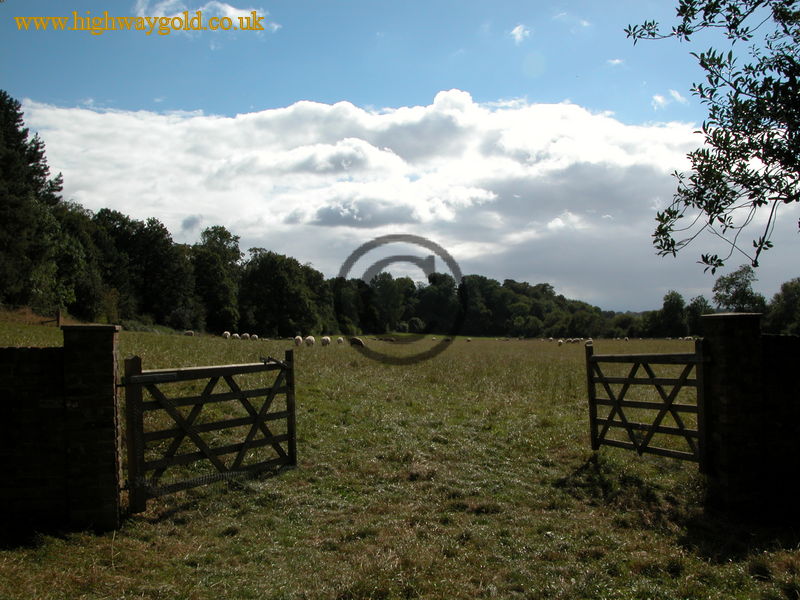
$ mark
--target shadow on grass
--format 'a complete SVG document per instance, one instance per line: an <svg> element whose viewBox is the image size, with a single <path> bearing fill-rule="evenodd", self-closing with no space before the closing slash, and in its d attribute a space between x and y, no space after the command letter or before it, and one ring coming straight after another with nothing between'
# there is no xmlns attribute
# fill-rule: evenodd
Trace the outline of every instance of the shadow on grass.
<svg viewBox="0 0 800 600"><path fill-rule="evenodd" d="M215 482L190 488L185 492L191 496L180 501L175 499L180 496L161 496L166 499L164 507L153 514L142 513L140 518L151 524L155 524L170 521L176 524L181 524L186 521L185 515L195 511L203 501L214 495L220 495L232 492L237 492L252 495L260 495L267 492L254 486L253 483L266 480L296 469L294 466L284 466L279 468L249 474L219 482Z"/></svg>
<svg viewBox="0 0 800 600"><path fill-rule="evenodd" d="M626 467L626 463L612 460L600 453L595 453L571 474L556 481L554 485L574 498L592 505L603 505L617 510L613 520L615 526L628 529L641 528L662 530L676 536L678 543L687 550L714 563L745 560L748 556L761 551L792 550L800 547L800 529L796 517L793 524L772 521L767 523L755 521L753 517L762 515L740 515L728 513L707 505L705 483L699 472L689 486L685 482L678 488L672 489Z"/></svg>
<svg viewBox="0 0 800 600"><path fill-rule="evenodd" d="M800 548L800 528L796 524L789 527L775 523L765 524L745 520L735 514L727 514L710 508L700 511L680 524L683 531L679 541L686 549L714 563L745 560L752 554L765 551L790 550Z"/></svg>
<svg viewBox="0 0 800 600"><path fill-rule="evenodd" d="M69 533L55 526L33 528L33 526L28 527L16 525L17 526L0 526L0 550L4 551L8 551L24 549L36 549L43 546L47 537L53 537L63 539L67 538Z"/></svg>

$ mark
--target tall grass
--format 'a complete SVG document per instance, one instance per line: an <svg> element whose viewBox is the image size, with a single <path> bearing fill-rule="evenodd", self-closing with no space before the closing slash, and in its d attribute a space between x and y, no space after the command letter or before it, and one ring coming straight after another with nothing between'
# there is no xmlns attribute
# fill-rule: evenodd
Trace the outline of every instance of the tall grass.
<svg viewBox="0 0 800 600"><path fill-rule="evenodd" d="M296 350L299 466L295 470L234 485L218 484L151 501L147 512L127 520L120 532L104 534L39 535L33 543L0 551L0 598L257 598L261 599L472 598L798 598L800 593L800 552L796 533L754 530L702 514L703 483L694 464L606 449L594 455L589 448L583 347L536 341L459 340L435 359L406 368L372 362L346 346L300 348ZM266 355L282 358L289 341L255 342L123 332L120 341L120 355L140 354L145 369L256 361ZM596 353L691 351L691 343L675 341L617 342L596 340ZM59 344L56 329L0 324L0 345L30 343ZM396 346L372 341L388 352L402 352Z"/></svg>

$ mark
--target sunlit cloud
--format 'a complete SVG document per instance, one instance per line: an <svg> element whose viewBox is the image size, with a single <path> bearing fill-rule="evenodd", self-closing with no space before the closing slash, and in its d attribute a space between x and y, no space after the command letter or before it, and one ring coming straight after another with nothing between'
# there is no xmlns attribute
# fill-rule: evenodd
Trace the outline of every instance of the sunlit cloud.
<svg viewBox="0 0 800 600"><path fill-rule="evenodd" d="M572 103L538 104L519 98L479 104L466 92L456 89L439 92L429 105L366 109L347 102L332 104L303 101L284 107L225 117L195 112L120 111L90 107L65 108L24 100L25 122L45 140L51 170L64 174L64 196L94 211L107 206L139 219L157 217L180 242L194 243L204 227L221 224L240 236L242 248L264 247L294 256L331 276L357 244L385 233L413 232L464 252L462 270L503 278L550 282L565 289L596 289L596 295L587 299L609 307L629 305L650 280L658 293L663 272L653 273L650 237L655 207L671 196L675 185L669 173L686 167L685 155L699 143L692 124L671 123L631 126L616 120L611 112L595 113ZM615 257L626 260L630 281L608 286L602 281L620 269ZM600 246L609 258L601 264L595 261Z"/></svg>
<svg viewBox="0 0 800 600"><path fill-rule="evenodd" d="M511 36L514 40L517 45L521 44L523 40L530 36L530 30L523 25L519 24L512 29L510 33Z"/></svg>

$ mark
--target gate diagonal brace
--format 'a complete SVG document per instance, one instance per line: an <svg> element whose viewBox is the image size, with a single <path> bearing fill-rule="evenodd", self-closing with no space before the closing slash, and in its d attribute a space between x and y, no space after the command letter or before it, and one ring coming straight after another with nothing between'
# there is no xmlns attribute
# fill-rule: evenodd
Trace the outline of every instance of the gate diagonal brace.
<svg viewBox="0 0 800 600"><path fill-rule="evenodd" d="M673 386L668 396L660 384L652 384L658 392L663 402L663 408L659 412L648 431L642 444L638 451L641 455L648 446L658 426L659 427L668 411L675 421L681 431L686 432L687 430L683 421L679 414L673 409L672 405L678 394L684 385L694 365L692 364L686 364L677 382ZM698 453L693 439L686 435L682 435L689 445L693 453ZM644 367L651 380L655 380L656 376L650 365L645 362Z"/></svg>
<svg viewBox="0 0 800 600"><path fill-rule="evenodd" d="M186 420L188 426L192 425L202 410L204 405L204 399L210 396L220 377L212 377L206 385L200 397L200 401L193 407ZM163 457L165 459L169 459L174 457L180 445L186 437L186 432L182 432L176 435ZM155 470L151 477L151 481L155 486L168 467L166 465Z"/></svg>
<svg viewBox="0 0 800 600"><path fill-rule="evenodd" d="M640 363L636 362L633 365L621 389L618 397L614 394L601 370L598 362L594 362L593 365L595 371L602 381L601 382L610 400L613 404L612 409L609 413L607 420L598 436L598 441L604 440L614 418L615 414L618 414L631 442L636 450L641 454L639 441L624 412L620 403L622 402L630 386L630 380L632 380L638 371Z"/></svg>
<svg viewBox="0 0 800 600"><path fill-rule="evenodd" d="M246 453L250 447L257 430L260 430L266 439L274 437L271 431L264 421L264 417L267 413L285 377L285 371L281 370L269 392L265 398L260 410L256 411L252 405L242 393L241 389L231 375L227 375L223 377L233 393L238 394L238 398L248 413L254 418L254 422L249 430L242 447L235 458L231 466L232 471L240 467ZM287 459L287 454L277 441L270 444L282 459Z"/></svg>
<svg viewBox="0 0 800 600"><path fill-rule="evenodd" d="M199 449L212 463L221 472L225 472L229 470L210 449L200 436L182 416L170 400L153 384L145 384L148 390L162 405L179 427L184 430L185 434L189 436Z"/></svg>

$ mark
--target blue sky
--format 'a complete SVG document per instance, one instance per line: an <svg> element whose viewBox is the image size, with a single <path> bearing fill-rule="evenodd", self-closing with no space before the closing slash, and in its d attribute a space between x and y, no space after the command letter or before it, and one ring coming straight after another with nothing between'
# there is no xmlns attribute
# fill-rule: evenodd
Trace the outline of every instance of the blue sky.
<svg viewBox="0 0 800 600"><path fill-rule="evenodd" d="M692 75L699 73L685 46L671 42L634 44L623 35L624 26L650 18L672 19L668 2L625 1L605 2L366 1L279 1L238 5L264 16L265 31L150 34L139 32L109 32L95 36L83 31L18 32L13 16L42 16L101 15L107 10L111 16L175 14L214 3L170 2L135 2L7 0L2 7L3 82L7 92L69 107L92 101L95 106L128 110L202 110L206 113L229 115L285 106L302 99L328 103L346 100L360 106L380 108L427 104L441 89L466 89L478 103L523 97L536 102L559 102L567 99L595 111L612 111L626 124L658 119L702 120L703 112L696 102L675 102L668 93L672 89L688 100ZM673 100L657 112L652 105L653 95Z"/></svg>
<svg viewBox="0 0 800 600"><path fill-rule="evenodd" d="M27 124L44 139L51 168L65 176L64 196L94 210L107 206L139 218L158 217L180 242L194 243L203 227L222 223L242 238L242 248L261 246L297 257L332 277L351 250L369 239L389 233L423 234L448 249L466 273L554 284L558 292L616 310L657 308L667 290L676 289L686 298L709 293L714 280L695 263L701 246L676 259L656 257L650 242L655 211L670 201L675 184L669 173L686 167L685 154L703 141L694 133L706 112L688 90L702 76L689 52L707 47L714 39L699 37L692 46L670 40L633 45L623 32L624 26L652 18L672 25L674 7L668 1L380 1L120 0L112 3L89 0L5 0L0 6L0 87L22 102ZM204 18L256 14L263 17L264 31L211 31L162 35L133 31L18 31L14 17L53 16L169 16L201 10ZM759 288L770 297L780 283L796 276L796 211L793 206L775 231L776 246L759 269Z"/></svg>

